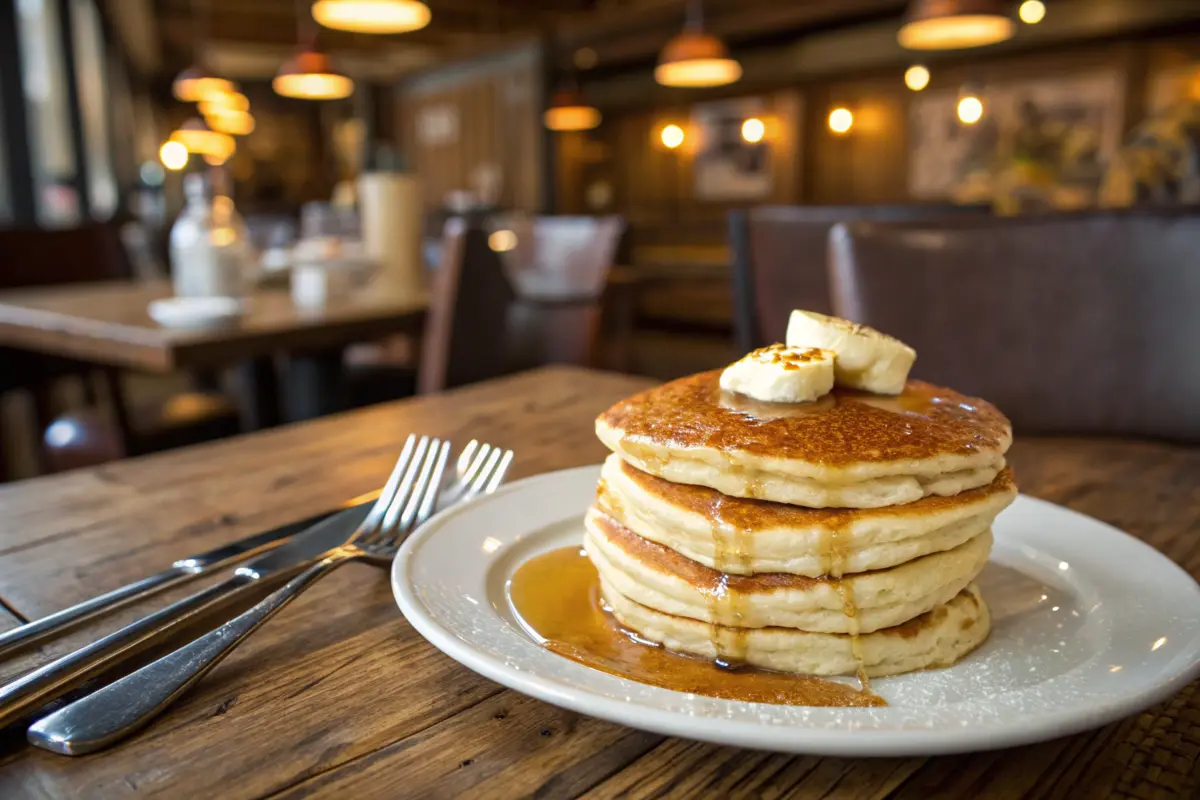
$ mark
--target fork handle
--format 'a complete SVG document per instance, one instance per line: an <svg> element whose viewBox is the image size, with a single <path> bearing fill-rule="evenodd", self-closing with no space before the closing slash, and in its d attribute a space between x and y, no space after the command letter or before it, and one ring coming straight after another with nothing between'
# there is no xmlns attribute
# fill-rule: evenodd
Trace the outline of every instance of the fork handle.
<svg viewBox="0 0 1200 800"><path fill-rule="evenodd" d="M27 738L36 747L67 755L82 755L110 746L140 729L203 677L254 631L319 579L346 562L361 556L361 551L348 548L333 553L312 566L244 613L179 649L41 719L28 729Z"/></svg>

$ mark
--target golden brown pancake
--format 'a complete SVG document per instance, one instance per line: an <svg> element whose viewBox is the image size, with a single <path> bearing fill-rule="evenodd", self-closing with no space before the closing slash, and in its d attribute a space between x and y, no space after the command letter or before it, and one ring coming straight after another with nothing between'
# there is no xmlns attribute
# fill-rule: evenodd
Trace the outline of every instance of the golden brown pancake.
<svg viewBox="0 0 1200 800"><path fill-rule="evenodd" d="M990 614L974 583L945 604L900 625L859 636L857 646L850 635L810 632L778 627L747 629L716 626L650 609L623 595L601 576L601 592L606 603L622 626L643 638L677 652L780 671L823 676L855 674L860 668L868 677L879 677L928 668L951 666L984 642L990 630Z"/></svg>
<svg viewBox="0 0 1200 800"><path fill-rule="evenodd" d="M1016 489L1011 470L1005 468L992 483L948 497L929 496L908 504L874 509L816 509L727 496L707 487L673 483L641 471L614 454L605 461L597 491L596 506L639 535L671 549L707 567L737 575L778 572L817 577L889 568L931 553L952 549L987 530L998 513L1014 501Z"/></svg>
<svg viewBox="0 0 1200 800"><path fill-rule="evenodd" d="M910 381L900 396L886 397L838 388L815 402L799 404L762 403L719 389L720 370L683 378L633 396L614 405L596 420L597 435L609 448L640 469L670 481L707 486L728 495L815 507L879 507L911 502L928 495L950 495L990 483L1004 466L1004 455L1011 442L1011 425L991 403L918 381Z"/></svg>
<svg viewBox="0 0 1200 800"><path fill-rule="evenodd" d="M585 550L602 577L628 598L651 609L712 624L744 628L785 627L824 633L868 632L899 625L951 600L978 575L987 561L993 538L988 530L951 550L932 554L889 569L822 579L779 573L733 576L713 570L641 537L594 507L586 516Z"/></svg>

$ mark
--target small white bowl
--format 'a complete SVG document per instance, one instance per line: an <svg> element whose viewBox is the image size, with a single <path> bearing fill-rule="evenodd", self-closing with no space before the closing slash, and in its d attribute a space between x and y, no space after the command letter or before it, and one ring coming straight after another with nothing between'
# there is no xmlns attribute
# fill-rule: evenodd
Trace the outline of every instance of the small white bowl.
<svg viewBox="0 0 1200 800"><path fill-rule="evenodd" d="M241 300L231 297L174 297L156 300L149 303L148 310L149 316L161 326L176 329L199 329L223 326L239 320L244 315L244 308Z"/></svg>

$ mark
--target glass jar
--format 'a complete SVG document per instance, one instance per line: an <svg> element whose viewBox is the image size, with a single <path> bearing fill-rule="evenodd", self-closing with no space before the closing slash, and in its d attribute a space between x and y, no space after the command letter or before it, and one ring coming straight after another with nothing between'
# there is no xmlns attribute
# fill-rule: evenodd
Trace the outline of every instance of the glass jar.
<svg viewBox="0 0 1200 800"><path fill-rule="evenodd" d="M253 262L248 232L230 197L223 193L214 193L211 181L203 174L195 173L187 176L184 181L185 207L171 229L170 247L174 292L179 297L242 297L246 291Z"/></svg>

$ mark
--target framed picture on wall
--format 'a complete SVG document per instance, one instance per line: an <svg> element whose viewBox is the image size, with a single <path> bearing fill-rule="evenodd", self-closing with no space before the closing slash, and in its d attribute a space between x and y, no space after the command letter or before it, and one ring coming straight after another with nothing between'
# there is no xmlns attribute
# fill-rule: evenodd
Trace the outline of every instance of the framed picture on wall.
<svg viewBox="0 0 1200 800"><path fill-rule="evenodd" d="M953 91L930 92L914 98L910 107L910 132L909 191L914 197L928 200L949 199L965 203L996 203L1016 211L1037 208L1067 208L1094 205L1105 168L1120 145L1124 99L1123 81L1117 71L1100 71L1031 81L990 84L975 93L982 102L983 113L973 124L961 121L958 112L960 93Z"/></svg>
<svg viewBox="0 0 1200 800"><path fill-rule="evenodd" d="M766 109L762 98L739 98L698 104L691 109L691 127L698 139L693 163L694 191L696 199L704 201L753 201L768 198L772 191L771 148L767 137L763 135L762 119ZM747 120L758 120L757 126L752 123L747 128Z"/></svg>

